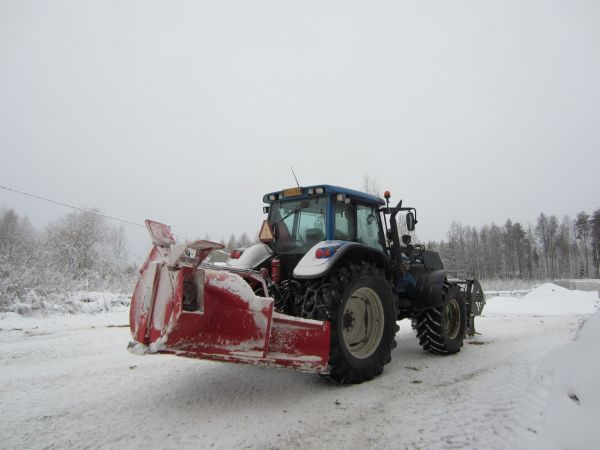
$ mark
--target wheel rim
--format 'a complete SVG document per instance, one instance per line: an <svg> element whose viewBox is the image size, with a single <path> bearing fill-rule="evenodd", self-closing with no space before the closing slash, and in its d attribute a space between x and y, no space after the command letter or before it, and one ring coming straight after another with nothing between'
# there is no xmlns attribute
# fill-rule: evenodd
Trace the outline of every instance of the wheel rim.
<svg viewBox="0 0 600 450"><path fill-rule="evenodd" d="M445 335L450 339L455 339L459 333L460 325L460 307L457 300L453 298L448 299L443 308L443 313L442 322Z"/></svg>
<svg viewBox="0 0 600 450"><path fill-rule="evenodd" d="M345 345L349 352L356 358L363 359L372 355L376 350L380 342L383 335L384 325L384 314L382 302L378 295L370 288L363 287L354 291L346 303L344 309L342 317L342 334Z"/></svg>

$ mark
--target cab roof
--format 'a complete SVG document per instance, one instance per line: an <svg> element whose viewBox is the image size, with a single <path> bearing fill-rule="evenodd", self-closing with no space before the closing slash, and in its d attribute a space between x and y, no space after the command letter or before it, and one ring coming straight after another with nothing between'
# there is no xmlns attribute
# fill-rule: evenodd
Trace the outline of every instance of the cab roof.
<svg viewBox="0 0 600 450"><path fill-rule="evenodd" d="M332 185L315 185L298 188L297 187L268 193L263 196L263 201L268 204L278 201L295 200L301 198L307 198L316 195L329 195L344 194L349 198L361 201L366 203L378 205L385 205L385 201L379 197L351 189ZM316 193L319 188L323 189L323 193ZM311 189L313 193L310 194Z"/></svg>

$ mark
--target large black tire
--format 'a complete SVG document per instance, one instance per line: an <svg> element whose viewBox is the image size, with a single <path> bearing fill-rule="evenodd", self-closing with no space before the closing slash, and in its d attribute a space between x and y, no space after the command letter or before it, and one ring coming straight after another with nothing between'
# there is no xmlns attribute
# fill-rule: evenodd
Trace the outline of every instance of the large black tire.
<svg viewBox="0 0 600 450"><path fill-rule="evenodd" d="M440 307L428 310L418 315L416 323L417 335L420 344L424 350L437 354L453 354L459 352L463 344L467 323L467 314L465 302L459 287L446 282L443 287L443 295L442 304Z"/></svg>
<svg viewBox="0 0 600 450"><path fill-rule="evenodd" d="M329 378L341 383L355 384L372 379L383 372L383 366L391 361L391 350L396 346L395 335L398 330L396 306L390 284L382 270L367 263L358 264L350 263L335 270L328 278L328 309L331 328L329 365L330 369Z"/></svg>

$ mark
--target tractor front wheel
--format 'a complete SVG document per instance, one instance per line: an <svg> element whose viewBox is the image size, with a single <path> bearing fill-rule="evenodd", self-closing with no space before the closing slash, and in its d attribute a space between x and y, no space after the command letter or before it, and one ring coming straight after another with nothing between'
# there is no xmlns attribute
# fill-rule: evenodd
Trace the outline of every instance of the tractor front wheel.
<svg viewBox="0 0 600 450"><path fill-rule="evenodd" d="M369 380L383 372L383 366L391 361L391 350L396 346L395 335L398 328L396 321L397 315L392 291L383 271L367 263L345 265L335 271L329 278L329 284L332 288L333 300L329 313L331 322L330 369L329 377L337 382L354 384Z"/></svg>
<svg viewBox="0 0 600 450"><path fill-rule="evenodd" d="M455 285L445 283L444 288L442 304L440 307L425 311L417 316L416 324L417 334L421 346L426 350L432 353L441 354L450 354L457 353L462 348L467 324L467 315L465 302L462 294L459 288Z"/></svg>

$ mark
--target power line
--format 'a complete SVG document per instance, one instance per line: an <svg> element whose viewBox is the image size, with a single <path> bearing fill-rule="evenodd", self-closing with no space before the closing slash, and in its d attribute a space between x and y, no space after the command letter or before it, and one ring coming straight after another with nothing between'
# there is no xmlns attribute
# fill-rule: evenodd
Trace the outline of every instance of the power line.
<svg viewBox="0 0 600 450"><path fill-rule="evenodd" d="M18 190L10 187L0 185L0 188L10 191L33 198L77 210L97 215L106 218L127 224L132 225L139 227L146 228L144 225L115 217L100 213L100 212L83 208L77 206L71 205L67 203L58 201L37 195Z"/></svg>

